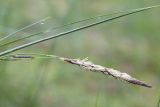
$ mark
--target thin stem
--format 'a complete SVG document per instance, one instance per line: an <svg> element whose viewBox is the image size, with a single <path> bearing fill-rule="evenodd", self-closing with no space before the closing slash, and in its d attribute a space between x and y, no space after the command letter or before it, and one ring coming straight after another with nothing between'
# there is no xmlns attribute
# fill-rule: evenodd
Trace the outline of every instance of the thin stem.
<svg viewBox="0 0 160 107"><path fill-rule="evenodd" d="M88 71L90 71L102 73L105 75L108 75L114 77L116 79L122 80L132 84L141 86L149 88L153 87L149 84L145 83L144 82L137 79L133 77L126 73L122 72L119 71L112 68L110 68L99 65L93 63L87 59L86 58L82 60L78 59L74 59L68 58L52 55L41 54L27 53L29 54L21 53L23 54L11 55L0 57L0 60L5 61L12 61L24 59L42 58L56 58L62 61L66 62L70 64L76 65ZM97 97L97 102L98 100L98 95ZM96 104L97 105L98 101Z"/></svg>
<svg viewBox="0 0 160 107"><path fill-rule="evenodd" d="M14 35L19 32L23 30L27 29L35 25L45 21L50 18L48 17L45 18L40 20L36 22L26 26L8 35L2 38L0 38L0 42L12 36L13 35Z"/></svg>
<svg viewBox="0 0 160 107"><path fill-rule="evenodd" d="M32 34L28 36L17 39L3 44L1 45L0 46L1 47L3 47L11 44L16 43L25 39L35 36L44 34L44 32L42 31L34 34Z"/></svg>

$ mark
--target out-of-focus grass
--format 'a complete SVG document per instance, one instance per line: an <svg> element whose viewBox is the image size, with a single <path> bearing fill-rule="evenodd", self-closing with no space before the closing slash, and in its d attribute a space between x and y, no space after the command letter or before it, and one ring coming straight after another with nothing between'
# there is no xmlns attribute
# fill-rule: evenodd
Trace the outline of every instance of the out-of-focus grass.
<svg viewBox="0 0 160 107"><path fill-rule="evenodd" d="M147 89L126 84L108 77L95 73L89 73L76 67L60 62L57 60L34 60L11 62L0 62L0 106L5 107L29 106L36 107L54 107L52 106L61 107L95 107L97 91L100 90L100 95L98 99L98 107L104 107L108 106L115 107L128 107L126 106L135 107L152 107L157 105L157 103L160 91L159 81L160 69L160 48L159 50L160 32L159 9L155 9L146 12L134 15L109 23L105 24L72 34L70 36L39 44L21 51L24 52L45 53L76 58L83 58L88 57L93 61L98 64L115 68L121 71L127 72L142 80L149 82L153 85L153 89ZM81 19L113 11L147 6L149 5L158 4L158 2L154 0L154 1L137 0L131 1L127 0L123 1L109 0L98 0L100 1L92 0L39 0L0 0L0 38L22 27L31 23L36 20L49 16L54 16L53 25L59 25ZM38 31L42 27L38 26L31 30L34 32ZM24 31L30 34L30 31ZM44 26L49 27L49 24Z"/></svg>

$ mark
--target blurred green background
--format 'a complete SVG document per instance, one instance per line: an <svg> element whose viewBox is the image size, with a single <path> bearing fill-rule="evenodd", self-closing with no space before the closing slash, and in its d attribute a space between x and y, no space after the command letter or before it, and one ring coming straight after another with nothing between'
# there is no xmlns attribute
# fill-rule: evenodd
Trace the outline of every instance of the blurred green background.
<svg viewBox="0 0 160 107"><path fill-rule="evenodd" d="M108 67L112 67L123 72L126 72L137 78L153 85L152 89L137 86L116 80L113 78L98 73L88 72L73 65L68 64L55 59L39 59L8 62L0 61L0 107L97 107L156 107L159 99L160 93L159 77L160 73L160 23L159 16L160 9L158 8L129 16L88 29L71 34L67 36L44 42L16 52L26 52L50 54L73 58L78 58L82 59L88 56L91 61L97 64L103 65ZM44 30L52 26L56 26L75 21L103 14L110 13L121 10L128 10L148 6L159 4L158 0L146 1L148 0L70 0L0 0L0 36L1 38L23 27L47 16L52 16L51 20L28 29L13 36L0 43L1 44L14 39L25 36L23 34L30 34ZM46 35L37 36L11 46L0 48L1 51L8 49L13 46L15 46L45 37ZM75 28L76 26L75 25L64 30ZM50 35L54 34L52 31Z"/></svg>

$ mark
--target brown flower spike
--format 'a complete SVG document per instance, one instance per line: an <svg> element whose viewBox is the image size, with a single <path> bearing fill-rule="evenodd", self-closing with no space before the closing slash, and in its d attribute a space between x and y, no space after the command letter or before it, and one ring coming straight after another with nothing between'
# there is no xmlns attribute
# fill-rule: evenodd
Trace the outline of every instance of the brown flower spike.
<svg viewBox="0 0 160 107"><path fill-rule="evenodd" d="M100 65L93 64L92 62L88 61L88 59L81 60L79 59L74 59L59 57L59 59L67 62L71 64L77 65L81 67L86 69L87 70L96 72L100 72L106 75L109 75L117 79L123 80L133 84L142 86L150 88L152 87L151 85L147 84L142 81L138 80L139 79L134 78L126 73L123 73L117 70L110 68L104 67Z"/></svg>
<svg viewBox="0 0 160 107"><path fill-rule="evenodd" d="M128 74L127 73L123 73L117 70L110 68L104 67L100 65L97 65L89 61L88 60L87 58L82 60L78 59L73 59L61 57L53 55L46 55L40 54L40 57L36 56L38 57L34 57L33 55L38 55L36 54L18 54L16 55L10 55L0 59L0 60L7 61L15 60L28 59L41 58L45 57L43 58L57 58L68 63L72 64L77 65L87 70L96 72L100 72L106 75L109 75L117 79L123 80L133 84L146 87L151 88L152 86L143 82L144 81L137 80L139 79L134 78Z"/></svg>

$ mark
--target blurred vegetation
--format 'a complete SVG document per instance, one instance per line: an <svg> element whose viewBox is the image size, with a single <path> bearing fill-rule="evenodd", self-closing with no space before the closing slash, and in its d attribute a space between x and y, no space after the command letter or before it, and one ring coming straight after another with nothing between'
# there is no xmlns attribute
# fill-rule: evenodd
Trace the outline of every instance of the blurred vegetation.
<svg viewBox="0 0 160 107"><path fill-rule="evenodd" d="M85 30L74 33L67 36L35 45L17 52L26 52L50 54L74 58L83 58L87 57L95 63L109 67L112 67L118 70L132 74L133 76L152 84L154 88L148 89L128 84L105 76L97 73L90 73L71 65L56 60L42 59L7 62L0 61L0 107L93 107L97 105L97 107L156 107L160 93L159 77L160 73L160 30L159 9L151 10L129 16ZM0 36L1 38L23 27L47 16L51 16L53 19L42 24L38 24L32 28L28 29L13 36L0 43L1 44L6 42L23 36L27 34L32 34L53 26L58 26L63 24L90 17L122 10L126 10L158 4L160 4L157 0L148 1L144 0L133 0L135 1L127 0L79 0L0 0ZM27 40L21 43L26 43L48 35L41 35ZM1 52L16 45L0 48Z"/></svg>

